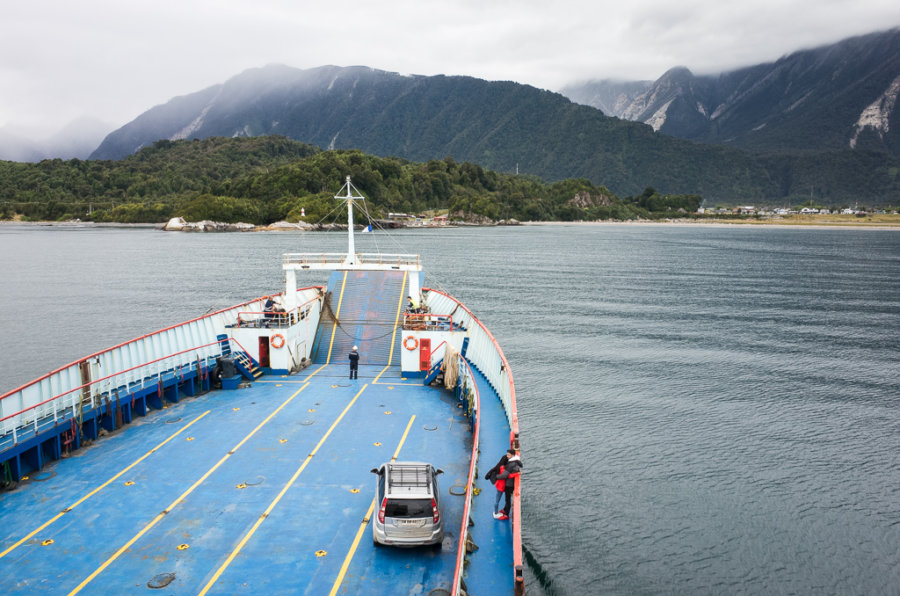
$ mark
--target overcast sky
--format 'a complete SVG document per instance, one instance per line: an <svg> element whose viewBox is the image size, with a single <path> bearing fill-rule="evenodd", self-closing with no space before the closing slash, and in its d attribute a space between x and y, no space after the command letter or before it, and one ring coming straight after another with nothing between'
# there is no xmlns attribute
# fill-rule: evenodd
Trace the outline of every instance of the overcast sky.
<svg viewBox="0 0 900 596"><path fill-rule="evenodd" d="M362 65L400 73L466 75L492 80L510 80L556 91L569 82L591 78L655 79L671 67L682 64L697 73L711 73L773 60L789 53L900 25L900 0L482 0L387 0L366 2L283 0L6 0L0 18L0 126L41 127L49 131L86 115L119 127L155 105L227 80L245 69L275 63L301 68Z"/></svg>

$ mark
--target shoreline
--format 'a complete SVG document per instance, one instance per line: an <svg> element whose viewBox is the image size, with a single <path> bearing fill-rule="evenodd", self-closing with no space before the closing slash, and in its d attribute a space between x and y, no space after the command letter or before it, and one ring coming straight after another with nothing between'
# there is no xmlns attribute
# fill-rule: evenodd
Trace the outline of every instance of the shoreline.
<svg viewBox="0 0 900 596"><path fill-rule="evenodd" d="M567 225L586 226L618 226L703 227L732 228L741 227L766 227L784 229L851 229L900 231L900 223L845 223L841 222L827 223L822 222L805 224L769 221L729 221L725 220L705 221L681 220L655 221L645 220L635 221L588 221L566 222L561 221L545 222L521 222L522 226L563 226Z"/></svg>
<svg viewBox="0 0 900 596"><path fill-rule="evenodd" d="M888 231L900 231L900 223L829 222L804 223L784 222L768 220L760 221L739 221L717 220L702 221L690 220L641 220L613 221L520 221L517 226L581 226L702 227L725 228L750 227L766 227L784 229L838 229ZM130 223L108 222L49 221L29 222L10 220L0 220L0 226L7 225L37 227L80 228L155 229L170 232L195 233L301 232L324 232L335 231L329 229L313 230L284 226L277 227L267 226L211 230L165 230L166 223ZM396 229L445 229L459 227L448 225L432 227L404 227ZM469 224L461 227L517 227L508 225L488 224ZM238 226L242 224L220 224L224 226Z"/></svg>

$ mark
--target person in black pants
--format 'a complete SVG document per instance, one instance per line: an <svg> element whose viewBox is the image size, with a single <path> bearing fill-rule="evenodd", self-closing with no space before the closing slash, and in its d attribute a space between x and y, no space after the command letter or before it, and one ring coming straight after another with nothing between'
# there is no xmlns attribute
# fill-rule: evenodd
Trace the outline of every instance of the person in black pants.
<svg viewBox="0 0 900 596"><path fill-rule="evenodd" d="M514 450L510 449L507 453L507 461L502 472L497 475L497 480L505 480L505 505L502 511L502 515L497 519L508 519L510 513L515 484L515 480L520 474L523 466L520 457Z"/></svg>
<svg viewBox="0 0 900 596"><path fill-rule="evenodd" d="M357 346L353 346L353 347L349 355L350 367L350 379L358 379L358 369L359 355Z"/></svg>
<svg viewBox="0 0 900 596"><path fill-rule="evenodd" d="M514 449L509 448L507 452L492 469L487 472L485 479L496 485L497 481L501 480L505 480L505 487L503 491L505 494L505 505L500 515L494 514L495 519L504 520L509 519L509 516L515 483L515 478L519 476L522 466L521 459ZM499 495L497 495L497 502L499 505Z"/></svg>

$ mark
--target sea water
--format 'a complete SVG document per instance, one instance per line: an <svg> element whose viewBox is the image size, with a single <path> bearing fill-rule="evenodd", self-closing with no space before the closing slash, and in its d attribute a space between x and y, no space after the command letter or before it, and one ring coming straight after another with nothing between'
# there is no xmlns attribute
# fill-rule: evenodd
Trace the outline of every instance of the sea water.
<svg viewBox="0 0 900 596"><path fill-rule="evenodd" d="M422 253L429 286L446 290L469 306L490 328L505 352L515 376L524 460L523 535L530 594L889 594L900 589L900 231L649 225L546 225L514 227L412 230L357 236L357 252ZM282 288L280 255L285 252L346 252L345 236L331 233L193 234L141 229L6 225L0 227L0 393L88 354L154 330ZM325 282L321 275L299 280L301 286Z"/></svg>

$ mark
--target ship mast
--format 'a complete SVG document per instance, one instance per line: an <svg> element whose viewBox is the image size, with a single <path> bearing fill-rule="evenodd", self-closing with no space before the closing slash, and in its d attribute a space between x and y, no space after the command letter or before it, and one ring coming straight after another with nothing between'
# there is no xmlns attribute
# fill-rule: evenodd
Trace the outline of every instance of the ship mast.
<svg viewBox="0 0 900 596"><path fill-rule="evenodd" d="M350 267L358 265L355 249L354 236L353 201L355 199L364 200L358 190L352 185L350 176L348 174L345 184L334 198L338 200L347 200L348 224L348 249L347 256L343 264ZM346 195L339 194L346 189ZM352 195L353 191L356 191L357 195Z"/></svg>
<svg viewBox="0 0 900 596"><path fill-rule="evenodd" d="M346 255L342 253L313 253L309 254L297 253L285 253L282 264L285 276L285 292L284 305L289 312L297 307L296 297L297 291L296 271L312 270L403 271L412 273L408 277L408 296L420 296L421 273L422 269L419 254L357 254L355 250L354 233L353 202L366 200L352 184L348 175L344 184L333 199L347 201L348 219L348 247Z"/></svg>

